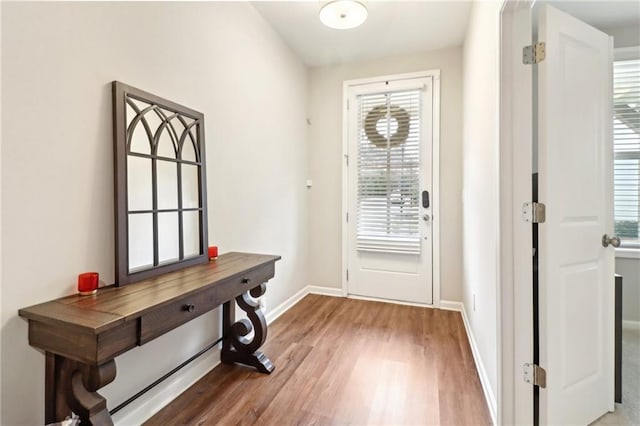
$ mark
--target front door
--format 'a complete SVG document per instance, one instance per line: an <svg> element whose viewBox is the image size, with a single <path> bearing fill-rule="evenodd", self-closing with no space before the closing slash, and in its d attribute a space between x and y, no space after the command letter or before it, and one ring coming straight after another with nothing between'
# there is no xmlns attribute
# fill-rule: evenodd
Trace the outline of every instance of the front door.
<svg viewBox="0 0 640 426"><path fill-rule="evenodd" d="M347 289L349 294L368 297L426 304L432 304L433 204L435 199L432 182L432 153L434 126L433 113L437 100L434 96L434 74L422 77L406 78L400 76L362 84L347 84L347 145L348 167L347 200Z"/></svg>
<svg viewBox="0 0 640 426"><path fill-rule="evenodd" d="M546 205L546 221L538 226L539 244L539 346L541 366L546 369L546 387L540 390L540 424L589 424L608 411L613 411L614 249L603 245L603 235L613 233L612 120L612 43L608 36L565 13L548 6L542 6L539 20L539 41L545 43L546 57L538 65L538 199Z"/></svg>

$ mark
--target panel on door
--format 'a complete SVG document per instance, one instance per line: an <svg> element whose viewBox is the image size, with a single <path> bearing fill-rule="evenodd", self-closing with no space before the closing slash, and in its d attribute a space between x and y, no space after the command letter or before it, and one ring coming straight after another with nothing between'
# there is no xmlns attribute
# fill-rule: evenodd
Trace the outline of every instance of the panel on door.
<svg viewBox="0 0 640 426"><path fill-rule="evenodd" d="M432 77L417 79L360 86L350 92L349 129L348 150L350 159L348 181L348 205L349 215L347 248L348 272L348 292L354 295L421 303L432 303L432 269L431 214L432 189L431 166L433 86Z"/></svg>
<svg viewBox="0 0 640 426"><path fill-rule="evenodd" d="M546 57L538 66L538 142L539 198L546 206L546 221L539 225L539 286L540 364L546 369L547 387L540 390L540 424L588 424L613 408L613 373L614 251L612 247L603 247L602 236L613 232L612 121L611 59L612 49L610 37L567 14L544 5L539 12L539 40L545 43Z"/></svg>

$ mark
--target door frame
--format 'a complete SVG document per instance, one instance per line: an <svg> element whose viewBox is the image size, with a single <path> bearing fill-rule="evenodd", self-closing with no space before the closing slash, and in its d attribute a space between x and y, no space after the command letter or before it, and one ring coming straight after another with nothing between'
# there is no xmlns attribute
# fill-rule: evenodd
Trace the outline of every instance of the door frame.
<svg viewBox="0 0 640 426"><path fill-rule="evenodd" d="M440 307L440 197L440 159L439 155L440 147L440 69L418 72L397 74L350 80L343 81L342 123L342 217L341 221L342 247L341 282L342 296L348 297L347 276L346 272L348 263L348 225L347 221L348 201L348 169L347 162L348 150L349 120L347 106L349 88L374 83L386 81L396 81L432 77L433 99L432 157L432 192L431 197L432 225L432 304L426 305L410 303L405 304L424 306Z"/></svg>
<svg viewBox="0 0 640 426"><path fill-rule="evenodd" d="M522 367L524 363L533 361L533 305L532 226L521 219L522 204L532 199L533 101L532 66L514 66L522 63L522 47L532 44L532 7L535 0L504 0L500 15L500 44L499 48L500 64L499 148L500 250L500 275L497 305L498 335L498 401L497 424L533 424L533 386L523 382Z"/></svg>

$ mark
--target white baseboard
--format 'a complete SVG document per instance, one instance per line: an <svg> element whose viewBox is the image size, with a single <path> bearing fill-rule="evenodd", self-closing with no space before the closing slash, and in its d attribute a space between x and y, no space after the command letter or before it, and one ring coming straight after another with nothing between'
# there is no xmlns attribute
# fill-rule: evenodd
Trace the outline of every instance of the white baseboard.
<svg viewBox="0 0 640 426"><path fill-rule="evenodd" d="M495 396L490 386L488 376L480 355L478 347L469 323L464 304L459 302L450 302L453 303L459 303L464 324L467 334L476 366L485 396L489 409L493 424L497 425L497 404Z"/></svg>
<svg viewBox="0 0 640 426"><path fill-rule="evenodd" d="M330 296L335 297L343 297L343 293L342 288L329 287L315 286L307 286L308 293L313 294Z"/></svg>
<svg viewBox="0 0 640 426"><path fill-rule="evenodd" d="M624 320L623 319L622 324L623 329L629 329L636 330L640 329L640 321L636 321Z"/></svg>
<svg viewBox="0 0 640 426"><path fill-rule="evenodd" d="M470 345L475 363L490 413L494 425L497 425L497 404L495 396L490 387L487 373L481 358L475 338L471 329L463 302L440 300L440 309L460 312L462 316L463 321Z"/></svg>
<svg viewBox="0 0 640 426"><path fill-rule="evenodd" d="M300 290L273 310L267 311L265 318L268 324L274 321L280 316L296 304L308 294L313 294L330 296L335 297L342 297L342 290L339 288L315 286L306 286Z"/></svg>
<svg viewBox="0 0 640 426"><path fill-rule="evenodd" d="M429 304L420 303L403 301L390 299L385 299L373 297L350 294L347 297L351 299L378 302L385 303L402 305L407 306L421 307L430 308L434 308L434 306Z"/></svg>
<svg viewBox="0 0 640 426"><path fill-rule="evenodd" d="M160 385L154 388L142 396L130 405L113 415L112 419L115 425L129 426L130 425L141 424L147 420L176 398L220 363L220 349L214 348L183 368L179 373L172 376Z"/></svg>
<svg viewBox="0 0 640 426"><path fill-rule="evenodd" d="M454 301L441 300L440 303L439 309L453 311L462 312L463 310L463 306L462 302Z"/></svg>
<svg viewBox="0 0 640 426"><path fill-rule="evenodd" d="M292 296L275 308L267 311L265 318L268 324L274 321L285 312L297 303L309 293L307 285L297 292Z"/></svg>

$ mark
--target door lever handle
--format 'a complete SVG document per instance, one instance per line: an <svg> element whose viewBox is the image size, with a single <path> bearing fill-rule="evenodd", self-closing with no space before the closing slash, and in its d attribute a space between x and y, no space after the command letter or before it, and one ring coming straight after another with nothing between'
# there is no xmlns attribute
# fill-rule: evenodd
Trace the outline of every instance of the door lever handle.
<svg viewBox="0 0 640 426"><path fill-rule="evenodd" d="M430 204L429 197L429 192L425 190L423 191L422 192L422 207L425 208L429 208Z"/></svg>
<svg viewBox="0 0 640 426"><path fill-rule="evenodd" d="M618 248L619 247L621 242L619 237L615 236L610 237L606 234L604 234L602 238L602 246L606 248L610 245L614 247L614 248Z"/></svg>

